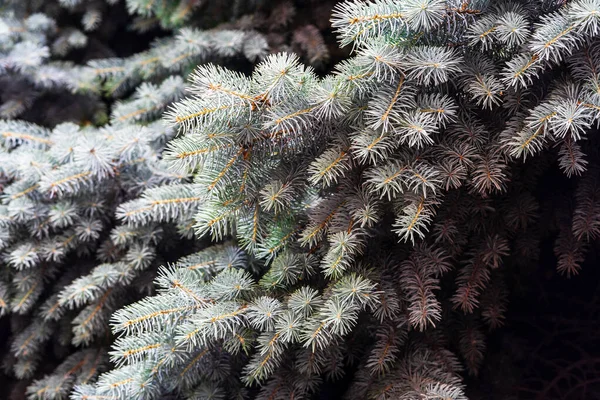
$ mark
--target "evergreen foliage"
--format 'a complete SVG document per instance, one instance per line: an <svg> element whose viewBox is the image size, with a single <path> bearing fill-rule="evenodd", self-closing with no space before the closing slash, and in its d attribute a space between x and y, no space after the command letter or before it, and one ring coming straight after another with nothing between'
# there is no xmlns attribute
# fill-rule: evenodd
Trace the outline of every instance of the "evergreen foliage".
<svg viewBox="0 0 600 400"><path fill-rule="evenodd" d="M155 42L149 50L127 57L92 60L85 66L69 67L69 87L115 99L106 126L94 127L65 123L49 128L19 120L0 120L2 199L0 207L0 247L3 251L0 287L0 313L29 316L15 331L6 365L18 379L32 377L49 340L78 347L54 371L32 382L26 390L29 399L280 399L314 398L328 383L351 377L343 395L349 399L467 399L464 377L480 374L486 351L486 333L503 326L511 284L539 260L540 241L554 239L558 272L569 277L578 273L587 253L600 239L600 183L597 130L600 125L600 1L354 0L337 3L330 21L340 46L351 47L351 55L322 75L331 54L317 25L296 26L287 46L275 38L278 29L291 25L296 10L291 2L280 2L267 20L258 1L255 13L208 31L186 25L201 2L126 1L128 11L178 31ZM31 22L23 21L27 34L3 40L7 72L30 78L44 68L42 55L27 69L19 65L19 48L28 47ZM547 200L534 187L553 164L575 182L573 199ZM58 2L73 9L87 2Z"/></svg>

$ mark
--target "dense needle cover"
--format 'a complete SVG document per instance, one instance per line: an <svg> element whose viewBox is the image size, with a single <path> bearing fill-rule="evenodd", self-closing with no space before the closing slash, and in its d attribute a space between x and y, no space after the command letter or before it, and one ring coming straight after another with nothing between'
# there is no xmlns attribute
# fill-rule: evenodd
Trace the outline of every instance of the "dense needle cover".
<svg viewBox="0 0 600 400"><path fill-rule="evenodd" d="M0 6L0 186L0 313L8 338L3 365L14 398L43 399L426 399L506 398L519 393L510 387L528 370L499 371L508 359L488 345L503 331L513 299L541 275L539 266L549 262L562 279L577 278L587 260L596 258L600 233L600 173L597 131L600 121L600 1L391 0L330 2L302 1L237 1L226 7L219 1L20 1ZM118 40L125 30L110 28L115 9L128 17L118 22L141 37L157 37L142 52L122 55L96 52L95 42ZM541 388L531 387L528 397L569 399L598 394L598 385L555 379ZM63 104L79 104L69 112L43 112L48 99ZM576 338L583 349L588 337Z"/></svg>

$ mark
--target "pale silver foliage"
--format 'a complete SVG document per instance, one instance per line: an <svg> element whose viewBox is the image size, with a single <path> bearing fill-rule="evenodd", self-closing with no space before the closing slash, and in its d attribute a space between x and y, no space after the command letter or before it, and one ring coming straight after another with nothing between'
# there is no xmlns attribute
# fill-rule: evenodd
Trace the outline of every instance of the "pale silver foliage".
<svg viewBox="0 0 600 400"><path fill-rule="evenodd" d="M469 373L477 374L486 344L479 322L495 327L502 325L506 293L495 279L519 230L536 218L537 202L524 196L499 217L506 226L496 234L492 196L508 192L515 158L528 159L556 142L560 167L568 176L583 174L588 165L582 142L600 121L599 68L600 1L540 2L432 0L352 0L337 4L331 21L341 45L353 45L353 54L322 78L291 53L267 54L267 40L254 31L181 29L174 37L157 41L151 49L125 59L94 60L70 78L57 75L65 85L93 88L100 81L113 98L136 88L132 98L115 102L108 127L100 129L63 124L51 130L22 122L0 120L0 173L7 177L0 208L0 246L4 263L10 266L11 286L0 280L0 312L27 313L41 296L44 281L72 252L94 252L100 263L80 266L86 271L57 284L41 315L14 340L11 350L20 362L14 367L20 376L30 376L38 359L31 355L72 309L72 345L87 345L106 332L108 322L117 338L109 354L116 368L101 374L95 384L78 380L72 399L159 399L176 392L190 399L244 397L242 384L259 386L257 398L309 398L323 378L340 379L349 363L359 364L348 398L466 399L460 366L440 328L447 304L466 316L457 345ZM561 273L577 274L585 244L600 236L597 178L579 188L572 232L563 231L556 246ZM9 43L1 68L23 73L40 67L57 47L5 34L0 44ZM196 251L167 266L158 258L174 227L181 237L226 242ZM151 295L120 309L119 299L138 284L146 291L141 272L159 268ZM205 60L242 56L258 63L249 76ZM129 10L148 18L160 14L158 2L127 0ZM34 382L29 394L52 387L63 398L73 385L60 386L53 375ZM38 15L26 22L27 39L55 25ZM440 280L456 267L454 291L442 295ZM92 10L84 15L84 28L93 30L101 17ZM543 79L559 69L565 77L549 88ZM159 20L164 27L186 19L187 12ZM83 44L82 37L75 32L63 38L72 47ZM34 82L44 88L57 84L41 74ZM197 63L188 83L176 75ZM366 338L368 345L356 353L352 346ZM16 232L31 232L32 239L23 240ZM113 216L122 224L108 230ZM165 112L165 124L153 121ZM8 28L21 22L5 19Z"/></svg>

